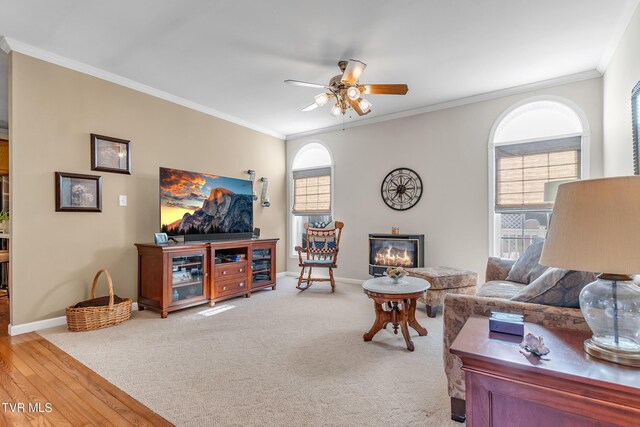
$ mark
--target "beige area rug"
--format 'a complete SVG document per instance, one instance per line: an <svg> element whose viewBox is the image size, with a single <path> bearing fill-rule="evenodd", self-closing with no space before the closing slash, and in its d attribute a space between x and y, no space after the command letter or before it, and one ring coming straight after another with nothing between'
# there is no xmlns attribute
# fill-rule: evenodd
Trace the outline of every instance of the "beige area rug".
<svg viewBox="0 0 640 427"><path fill-rule="evenodd" d="M72 333L61 327L40 331L41 335L168 420L180 426L375 426L389 425L410 426L462 426L450 420L448 399L442 359L442 318L428 319L423 305L419 304L417 319L430 333L421 338L412 330L415 352L407 352L402 336L383 330L370 342L364 342L362 336L374 322L374 307L359 285L339 283L333 295L326 284L318 284L302 293L295 289L295 281L289 277L279 279L277 291L256 292L250 299L238 298L219 303L213 309L205 305L173 313L166 319L151 311L134 312L130 321L116 327L90 332Z"/></svg>

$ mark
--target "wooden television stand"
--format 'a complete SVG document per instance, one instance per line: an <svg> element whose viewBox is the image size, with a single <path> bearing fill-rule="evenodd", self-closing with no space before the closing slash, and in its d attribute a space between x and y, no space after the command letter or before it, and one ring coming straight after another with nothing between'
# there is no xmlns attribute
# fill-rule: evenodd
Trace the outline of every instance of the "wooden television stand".
<svg viewBox="0 0 640 427"><path fill-rule="evenodd" d="M160 311L162 318L166 318L169 312L206 303L213 306L216 302L243 295L248 298L257 290L268 288L276 289L276 247L278 239L258 239L254 240L219 241L170 245L136 244L138 252L138 310L150 309Z"/></svg>

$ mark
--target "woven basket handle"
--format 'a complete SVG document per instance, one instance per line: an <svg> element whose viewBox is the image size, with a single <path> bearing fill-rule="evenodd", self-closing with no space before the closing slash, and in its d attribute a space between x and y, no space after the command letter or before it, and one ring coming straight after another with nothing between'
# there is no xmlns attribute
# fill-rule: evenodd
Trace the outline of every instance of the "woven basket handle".
<svg viewBox="0 0 640 427"><path fill-rule="evenodd" d="M99 277L103 272L107 279L108 284L109 288L109 300L108 309L112 311L114 304L114 300L113 285L111 277L109 272L105 269L100 269L97 273L94 278L91 291L91 299L96 299L96 289Z"/></svg>

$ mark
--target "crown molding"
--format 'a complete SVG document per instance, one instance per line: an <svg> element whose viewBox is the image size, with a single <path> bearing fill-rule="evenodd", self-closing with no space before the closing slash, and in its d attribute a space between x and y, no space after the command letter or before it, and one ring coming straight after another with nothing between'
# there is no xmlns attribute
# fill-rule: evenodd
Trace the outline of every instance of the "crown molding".
<svg viewBox="0 0 640 427"><path fill-rule="evenodd" d="M602 73L596 70L589 70L583 72L519 86L508 88L444 102L431 105L366 119L361 119L357 121L346 124L341 124L310 131L287 135L286 140L294 140L309 136L373 124L422 114L466 105L533 91L576 82L602 77Z"/></svg>
<svg viewBox="0 0 640 427"><path fill-rule="evenodd" d="M6 38L4 37L0 37L0 49L6 53L8 53L7 54L11 52L11 48Z"/></svg>
<svg viewBox="0 0 640 427"><path fill-rule="evenodd" d="M14 51L32 57L57 65L129 88L182 106L265 134L284 140L287 136L281 133L252 123L237 117L227 114L180 97L154 88L124 77L47 51L7 37L0 38L0 48L7 53Z"/></svg>
<svg viewBox="0 0 640 427"><path fill-rule="evenodd" d="M14 51L51 63L98 78L192 109L283 140L294 140L309 136L387 121L426 113L485 101L503 97L575 82L601 77L600 67L596 70L591 70L543 81L480 94L380 116L362 119L346 124L340 124L304 132L287 135L255 124L169 93L154 88L107 71L64 57L7 37L1 37L0 42L0 48L7 53ZM615 41L619 42L629 22L630 17L626 22ZM614 42L612 52L618 46ZM638 3L632 3L634 10Z"/></svg>
<svg viewBox="0 0 640 427"><path fill-rule="evenodd" d="M624 7L617 24L613 28L613 34L598 63L596 68L600 73L604 74L609 64L615 53L620 42L623 37L630 22L634 15L637 11L640 0L635 0L635 1L627 3Z"/></svg>

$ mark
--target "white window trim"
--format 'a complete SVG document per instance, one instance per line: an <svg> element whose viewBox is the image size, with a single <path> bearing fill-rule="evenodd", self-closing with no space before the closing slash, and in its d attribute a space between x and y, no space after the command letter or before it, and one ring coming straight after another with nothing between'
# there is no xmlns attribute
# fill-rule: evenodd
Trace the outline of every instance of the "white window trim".
<svg viewBox="0 0 640 427"><path fill-rule="evenodd" d="M300 146L291 157L288 167L287 182L288 191L287 192L287 250L289 259L297 259L298 255L295 250L295 246L292 241L294 232L293 228L294 226L293 220L294 216L291 211L293 204L294 189L293 182L293 164L297 156L303 148L310 144L314 143L322 145L328 152L332 163L329 166L331 170L331 183L332 187L331 196L331 217L335 219L334 212L335 192L334 159L333 154L327 145L323 141L317 140L310 140ZM301 170L314 169L318 167L326 167L327 165L315 166L307 168L300 168L295 170Z"/></svg>
<svg viewBox="0 0 640 427"><path fill-rule="evenodd" d="M497 227L498 216L494 213L495 209L495 147L503 145L508 145L546 140L565 137L577 136L581 135L581 179L590 179L590 152L591 148L590 139L590 129L586 114L577 104L572 101L562 97L551 95L542 95L524 99L512 105L501 114L494 123L490 132L488 144L488 183L489 187L488 196L488 250L489 256L496 256L496 249L499 245L495 231ZM563 104L572 109L578 115L583 129L581 133L576 133L521 140L496 143L494 142L496 132L501 122L514 110L526 104L540 101L554 101Z"/></svg>

